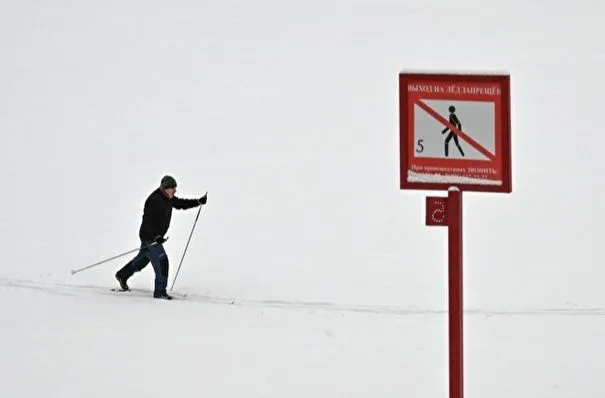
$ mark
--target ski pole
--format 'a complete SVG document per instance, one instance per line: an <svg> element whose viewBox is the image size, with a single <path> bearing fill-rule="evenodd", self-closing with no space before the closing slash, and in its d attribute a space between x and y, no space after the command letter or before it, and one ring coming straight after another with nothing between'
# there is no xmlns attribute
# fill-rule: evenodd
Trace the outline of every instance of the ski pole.
<svg viewBox="0 0 605 398"><path fill-rule="evenodd" d="M76 270L72 270L70 271L72 275L74 274L85 270L99 265L110 261L124 256L131 253L141 250L141 247L137 247L137 248L117 255L90 265ZM153 242L153 243L147 246L148 247L153 246L157 244L157 242Z"/></svg>
<svg viewBox="0 0 605 398"><path fill-rule="evenodd" d="M197 214L192 228L185 248L176 273L170 289L171 292L173 288L180 269L188 247L195 228L197 222L201 212L203 205L200 205Z"/></svg>

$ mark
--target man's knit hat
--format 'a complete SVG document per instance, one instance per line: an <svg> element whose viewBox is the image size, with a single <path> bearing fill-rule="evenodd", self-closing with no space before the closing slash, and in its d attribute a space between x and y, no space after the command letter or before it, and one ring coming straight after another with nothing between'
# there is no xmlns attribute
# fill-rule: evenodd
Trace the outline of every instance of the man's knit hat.
<svg viewBox="0 0 605 398"><path fill-rule="evenodd" d="M171 176L167 175L161 179L161 186L163 189L176 188L177 186L176 180Z"/></svg>

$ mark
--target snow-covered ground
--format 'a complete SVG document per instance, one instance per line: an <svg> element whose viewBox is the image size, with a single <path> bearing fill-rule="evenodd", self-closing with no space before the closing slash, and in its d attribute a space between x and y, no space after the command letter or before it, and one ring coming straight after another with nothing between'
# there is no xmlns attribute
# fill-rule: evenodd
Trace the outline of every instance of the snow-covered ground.
<svg viewBox="0 0 605 398"><path fill-rule="evenodd" d="M184 299L170 302L150 300L148 292L115 293L101 287L40 283L1 279L0 284L0 302L4 303L0 333L0 389L12 397L144 397L397 397L446 397L447 388L445 316L438 310L398 307L346 306L325 302L245 301L228 297L188 294ZM546 310L525 308L516 310L469 310L466 319L467 396L501 398L528 396L539 398L576 396L576 391L585 391L587 397L599 397L602 385L600 359L605 353L601 339L605 328L605 309L579 310Z"/></svg>
<svg viewBox="0 0 605 398"><path fill-rule="evenodd" d="M602 95L605 84L604 3L595 1L363 0L253 1L20 0L0 2L0 397L152 397L401 397L430 398L447 396L446 231L424 226L424 193L399 191L398 73L402 70L506 70L512 75L513 195L469 194L464 195L464 236L466 397L602 398L605 393L602 337L605 333L605 295L603 291L603 170ZM151 267L133 278L134 293L113 293L114 274L126 257L72 276L68 272L135 247L143 203L164 174L175 175L182 197L196 197L209 190L209 201L199 220L174 290L184 300L153 301ZM195 216L195 211L175 212L166 245L172 282Z"/></svg>

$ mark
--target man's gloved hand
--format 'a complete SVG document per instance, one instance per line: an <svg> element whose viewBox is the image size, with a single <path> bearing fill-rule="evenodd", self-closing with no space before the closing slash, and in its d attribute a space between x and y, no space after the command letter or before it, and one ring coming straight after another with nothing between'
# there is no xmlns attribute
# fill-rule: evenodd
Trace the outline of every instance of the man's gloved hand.
<svg viewBox="0 0 605 398"><path fill-rule="evenodd" d="M202 205L205 205L207 202L207 194L204 195L204 196L199 199L198 198L198 202Z"/></svg>

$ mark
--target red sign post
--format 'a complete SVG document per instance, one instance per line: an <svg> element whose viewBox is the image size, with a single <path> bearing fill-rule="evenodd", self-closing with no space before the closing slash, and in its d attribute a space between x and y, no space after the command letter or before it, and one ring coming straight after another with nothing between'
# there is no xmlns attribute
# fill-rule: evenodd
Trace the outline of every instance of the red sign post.
<svg viewBox="0 0 605 398"><path fill-rule="evenodd" d="M505 74L447 74L414 72L399 75L400 103L400 189L448 190L448 197L426 197L426 226L443 226L448 228L448 324L449 346L449 398L463 398L464 393L463 350L463 244L462 191L512 193L510 125L510 76Z"/></svg>

